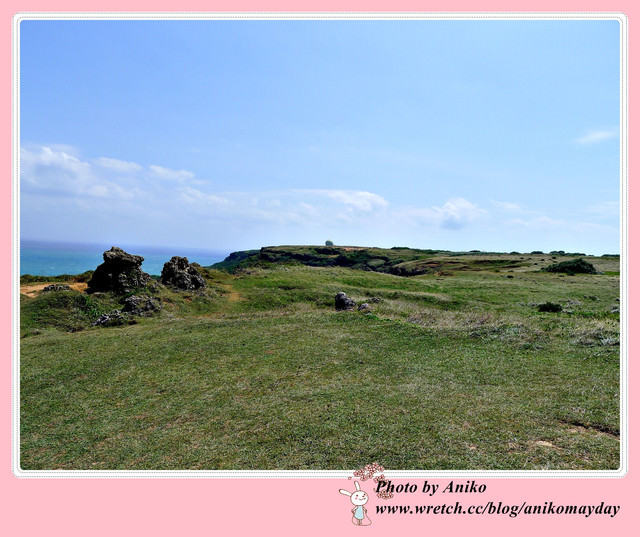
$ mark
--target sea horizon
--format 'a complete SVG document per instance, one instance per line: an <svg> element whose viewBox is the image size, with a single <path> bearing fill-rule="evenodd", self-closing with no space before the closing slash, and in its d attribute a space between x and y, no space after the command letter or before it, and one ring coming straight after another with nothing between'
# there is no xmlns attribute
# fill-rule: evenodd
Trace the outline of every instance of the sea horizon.
<svg viewBox="0 0 640 537"><path fill-rule="evenodd" d="M21 239L19 257L20 275L29 274L35 276L54 276L66 274L73 275L93 270L103 262L103 253L113 246L119 247L131 254L143 256L142 270L152 275L160 275L164 264L174 256L187 257L190 263L194 262L204 266L209 266L226 258L232 252L228 250L172 246L159 246L100 243L89 243L66 241L52 241L32 239Z"/></svg>

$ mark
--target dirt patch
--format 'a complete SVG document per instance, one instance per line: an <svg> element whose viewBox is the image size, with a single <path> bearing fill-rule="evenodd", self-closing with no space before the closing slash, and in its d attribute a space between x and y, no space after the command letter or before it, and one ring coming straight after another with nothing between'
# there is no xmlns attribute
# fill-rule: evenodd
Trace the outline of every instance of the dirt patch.
<svg viewBox="0 0 640 537"><path fill-rule="evenodd" d="M227 292L226 297L229 302L236 302L244 299L243 298L242 295L233 288L231 284L220 284Z"/></svg>
<svg viewBox="0 0 640 537"><path fill-rule="evenodd" d="M34 297L40 293L45 287L54 283L60 283L58 282L46 282L48 283L43 283L24 285L20 287L20 294L25 295L29 297ZM68 283L63 283L63 285L68 285L71 289L83 292L87 289L87 282L70 282Z"/></svg>

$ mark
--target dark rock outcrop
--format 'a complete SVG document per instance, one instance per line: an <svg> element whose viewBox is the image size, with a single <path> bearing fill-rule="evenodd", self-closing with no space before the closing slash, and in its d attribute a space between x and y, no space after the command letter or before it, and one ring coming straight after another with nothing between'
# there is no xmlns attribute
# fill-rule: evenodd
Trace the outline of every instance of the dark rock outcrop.
<svg viewBox="0 0 640 537"><path fill-rule="evenodd" d="M335 295L335 309L339 311L352 310L356 307L356 301L350 298L344 292L340 292Z"/></svg>
<svg viewBox="0 0 640 537"><path fill-rule="evenodd" d="M149 283L151 279L150 275L143 272L140 267L145 258L137 255L130 254L117 247L113 247L103 253L104 262L97 267L88 283L88 292L107 291L112 291L118 294L126 294L137 288L144 287Z"/></svg>
<svg viewBox="0 0 640 537"><path fill-rule="evenodd" d="M186 257L173 256L170 261L164 264L161 276L161 282L165 285L184 290L196 290L205 287L206 283L204 279L200 274L195 266L191 265Z"/></svg>
<svg viewBox="0 0 640 537"><path fill-rule="evenodd" d="M126 324L136 324L135 316L151 316L162 308L160 301L157 298L149 296L141 296L133 295L120 300L123 305L122 310L118 309L101 315L93 322L93 326L106 327L118 326Z"/></svg>
<svg viewBox="0 0 640 537"><path fill-rule="evenodd" d="M148 296L141 296L133 295L124 299L123 304L123 309L122 311L130 315L137 316L149 316L162 308L160 301L156 298Z"/></svg>

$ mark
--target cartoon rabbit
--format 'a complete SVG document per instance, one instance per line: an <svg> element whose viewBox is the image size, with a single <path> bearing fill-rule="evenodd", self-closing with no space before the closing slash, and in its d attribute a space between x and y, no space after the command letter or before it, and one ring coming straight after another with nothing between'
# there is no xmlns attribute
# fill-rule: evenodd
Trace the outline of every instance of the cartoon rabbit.
<svg viewBox="0 0 640 537"><path fill-rule="evenodd" d="M358 481L354 482L356 490L354 492L350 492L344 489L339 489L339 493L350 496L351 503L355 506L351 511L353 513L352 522L354 525L363 526L371 525L371 521L367 515L367 510L363 507L368 501L368 494L364 491L361 490Z"/></svg>

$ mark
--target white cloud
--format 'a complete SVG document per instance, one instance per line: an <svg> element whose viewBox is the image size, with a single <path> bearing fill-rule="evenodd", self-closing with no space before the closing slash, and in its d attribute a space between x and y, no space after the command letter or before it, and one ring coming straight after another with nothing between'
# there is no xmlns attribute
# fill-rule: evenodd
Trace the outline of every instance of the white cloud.
<svg viewBox="0 0 640 537"><path fill-rule="evenodd" d="M136 163L123 161L121 160L110 158L102 157L95 160L95 163L102 167L122 173L127 173L138 172L142 170L142 166Z"/></svg>
<svg viewBox="0 0 640 537"><path fill-rule="evenodd" d="M188 234L191 241L200 236L209 241L218 235L228 241L243 234L250 240L257 240L258 236L270 243L275 243L279 237L304 237L308 234L346 238L355 243L366 240L374 243L390 233L402 241L412 233L424 240L424 226L432 227L432 240L439 229L475 231L474 223L489 213L463 197L452 198L441 204L428 207L393 205L377 192L343 189L293 189L225 192L216 189L211 180L203 181L190 171L172 169L155 164L150 166L106 156L93 159L82 158L80 154L47 147L22 148L21 161L22 220L34 238L43 225L51 226L51 233L65 225L68 231L59 234L84 234L84 241L102 233L116 234L118 228L129 234L152 236L158 233ZM135 243L135 238L126 237L129 242Z"/></svg>
<svg viewBox="0 0 640 537"><path fill-rule="evenodd" d="M471 222L488 214L485 210L463 198L451 198L440 207L420 208L406 208L400 215L403 219L411 221L418 224L427 225L453 230L461 229L469 225Z"/></svg>
<svg viewBox="0 0 640 537"><path fill-rule="evenodd" d="M372 192L343 190L323 190L319 189L241 192L221 192L213 190L211 182L197 179L192 171L172 169L155 164L147 166L106 156L94 159L83 159L68 152L45 147L30 146L21 150L21 187L24 199L35 196L44 204L54 196L65 198L65 204L77 207L78 215L67 214L68 219L77 218L79 227L91 213L105 221L110 215L121 220L124 214L128 220L147 226L154 222L163 227L167 222L180 220L180 225L199 229L205 220L243 228L250 225L315 227L320 226L334 227L341 217L348 225L359 226L370 220L371 212L388 207L388 202L382 197ZM105 205L106 198L113 202ZM36 216L24 214L27 218Z"/></svg>
<svg viewBox="0 0 640 537"><path fill-rule="evenodd" d="M599 217L608 218L614 217L619 219L620 213L620 203L617 201L608 201L593 205L587 208L587 212L591 214Z"/></svg>
<svg viewBox="0 0 640 537"><path fill-rule="evenodd" d="M302 201L299 205L301 209L305 212L309 214L314 214L316 213L315 208L311 205L307 203L303 202Z"/></svg>
<svg viewBox="0 0 640 537"><path fill-rule="evenodd" d="M44 167L54 167L69 170L78 173L86 172L90 166L86 163L81 162L77 157L72 155L65 151L53 150L49 146L44 146L35 151L28 149L23 149L21 153L22 160L22 164L27 166L32 165L36 166L40 165Z"/></svg>
<svg viewBox="0 0 640 537"><path fill-rule="evenodd" d="M530 228L534 228L547 229L566 225L565 221L558 219L554 219L550 217L546 216L539 216L527 220L523 219L512 219L508 221L508 224L516 226L520 226Z"/></svg>
<svg viewBox="0 0 640 537"><path fill-rule="evenodd" d="M325 191L318 191L321 193L325 192L327 196L334 200L362 211L371 211L377 208L387 207L388 203L384 198L376 194L370 192L362 191L334 190L329 190Z"/></svg>
<svg viewBox="0 0 640 537"><path fill-rule="evenodd" d="M108 182L100 181L96 175L91 164L69 154L65 151L55 151L49 147L41 147L39 148L22 148L20 157L21 175L22 186L24 191L59 196L109 197L111 193L118 195L118 189Z"/></svg>
<svg viewBox="0 0 640 537"><path fill-rule="evenodd" d="M153 175L163 180L181 182L185 182L194 178L194 174L192 172L184 170L175 170L163 167L156 165L150 165L149 168Z"/></svg>
<svg viewBox="0 0 640 537"><path fill-rule="evenodd" d="M441 221L440 225L445 228L452 229L459 229L487 213L485 211L463 198L455 198L446 202L442 208L436 209L441 217Z"/></svg>
<svg viewBox="0 0 640 537"><path fill-rule="evenodd" d="M20 167L22 193L47 196L63 196L86 202L92 198L119 200L137 200L146 204L169 197L177 198L182 193L201 199L207 199L207 194L190 189L189 181L195 174L184 170L174 170L158 166L151 166L146 169L140 164L107 157L102 157L90 160L82 159L78 149L28 145L21 148ZM158 181L148 181L159 177L174 182L175 186L158 185ZM210 201L219 201L213 196Z"/></svg>
<svg viewBox="0 0 640 537"><path fill-rule="evenodd" d="M615 137L618 135L618 131L608 130L600 130L598 131L591 131L587 133L581 137L575 140L576 143L583 145L589 145L598 143Z"/></svg>
<svg viewBox="0 0 640 537"><path fill-rule="evenodd" d="M354 208L358 210L368 212L388 206L388 202L381 196L377 194L365 191L318 189L291 189L290 193L298 194L311 197L325 197L337 202Z"/></svg>
<svg viewBox="0 0 640 537"><path fill-rule="evenodd" d="M186 202L189 203L199 202L211 205L228 205L228 200L222 197L205 193L197 189L187 186L186 186L179 189L181 199Z"/></svg>
<svg viewBox="0 0 640 537"><path fill-rule="evenodd" d="M522 212L523 210L521 204L513 202L506 202L491 200L492 204L496 206L500 210L506 212Z"/></svg>

